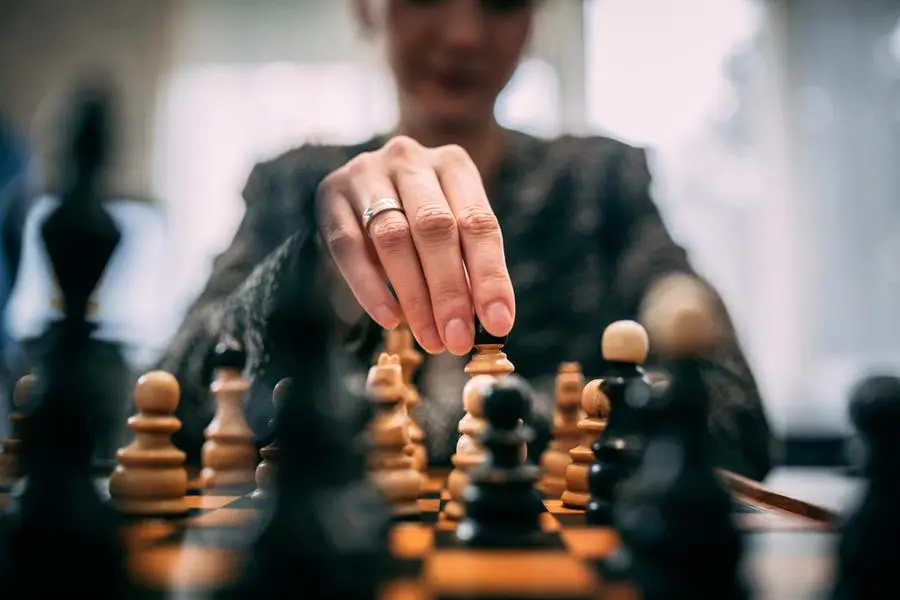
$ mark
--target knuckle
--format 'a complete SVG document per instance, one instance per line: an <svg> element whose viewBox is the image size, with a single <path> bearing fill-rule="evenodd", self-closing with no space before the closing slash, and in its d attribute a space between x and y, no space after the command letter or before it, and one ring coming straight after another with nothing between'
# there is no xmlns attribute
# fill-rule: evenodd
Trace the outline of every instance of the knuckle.
<svg viewBox="0 0 900 600"><path fill-rule="evenodd" d="M437 157L439 163L446 166L458 166L470 164L471 159L467 151L459 145L451 144L440 147L436 149Z"/></svg>
<svg viewBox="0 0 900 600"><path fill-rule="evenodd" d="M497 236L500 232L499 222L496 216L489 210L479 207L470 207L463 210L458 217L458 224L462 234L477 237L492 237Z"/></svg>
<svg viewBox="0 0 900 600"><path fill-rule="evenodd" d="M437 206L433 205L423 205L415 214L413 223L414 223L415 232L426 239L436 241L442 241L450 239L456 236L458 232L458 225L456 219L453 215L447 208Z"/></svg>
<svg viewBox="0 0 900 600"><path fill-rule="evenodd" d="M354 179L362 177L369 172L372 159L372 153L366 152L358 155L346 163L346 165L338 172L342 171L343 178Z"/></svg>
<svg viewBox="0 0 900 600"><path fill-rule="evenodd" d="M406 161L418 156L422 148L419 143L407 136L397 136L392 138L384 145L383 150L385 156L392 161Z"/></svg>
<svg viewBox="0 0 900 600"><path fill-rule="evenodd" d="M339 188L339 184L342 174L342 168L328 174L319 184L316 189L316 198L319 204L323 204L327 203L328 199L334 195Z"/></svg>
<svg viewBox="0 0 900 600"><path fill-rule="evenodd" d="M380 218L374 219L370 226L370 236L374 244L383 248L388 251L397 250L403 247L408 243L410 236L410 230L408 222L402 216L395 214L382 214Z"/></svg>
<svg viewBox="0 0 900 600"><path fill-rule="evenodd" d="M355 251L362 247L364 243L362 236L359 231L355 231L342 226L336 226L325 229L324 236L326 243L328 247L335 257L342 258L350 255Z"/></svg>

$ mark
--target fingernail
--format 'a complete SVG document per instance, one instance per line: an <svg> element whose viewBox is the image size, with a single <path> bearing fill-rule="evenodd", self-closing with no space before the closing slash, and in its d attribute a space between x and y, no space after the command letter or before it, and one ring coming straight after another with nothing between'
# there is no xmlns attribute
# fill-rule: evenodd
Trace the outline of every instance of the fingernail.
<svg viewBox="0 0 900 600"><path fill-rule="evenodd" d="M454 318L445 325L445 333L444 338L448 351L456 355L462 355L470 350L474 341L474 333L472 324L465 321L459 318Z"/></svg>
<svg viewBox="0 0 900 600"><path fill-rule="evenodd" d="M379 305L373 309L373 319L380 324L383 328L391 330L395 329L400 324L400 319L392 309L385 305Z"/></svg>
<svg viewBox="0 0 900 600"><path fill-rule="evenodd" d="M503 335L508 334L512 327L512 314L505 304L501 302L492 302L486 309L486 321L485 325L493 335Z"/></svg>
<svg viewBox="0 0 900 600"><path fill-rule="evenodd" d="M420 342L426 352L433 354L440 353L443 349L443 343L439 334L435 326L431 325L424 329L421 334L421 338Z"/></svg>

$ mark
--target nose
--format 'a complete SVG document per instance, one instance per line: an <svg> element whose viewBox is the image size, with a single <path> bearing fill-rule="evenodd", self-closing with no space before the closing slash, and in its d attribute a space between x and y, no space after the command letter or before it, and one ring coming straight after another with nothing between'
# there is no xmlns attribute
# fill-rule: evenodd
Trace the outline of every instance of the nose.
<svg viewBox="0 0 900 600"><path fill-rule="evenodd" d="M480 43L484 34L484 16L480 0L460 0L448 3L441 30L441 34L445 41L456 46L474 46Z"/></svg>

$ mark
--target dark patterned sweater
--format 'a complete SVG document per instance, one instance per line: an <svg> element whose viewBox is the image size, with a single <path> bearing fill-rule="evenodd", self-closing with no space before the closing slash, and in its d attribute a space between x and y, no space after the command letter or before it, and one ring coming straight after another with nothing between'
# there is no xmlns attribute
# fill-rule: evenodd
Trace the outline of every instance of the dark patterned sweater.
<svg viewBox="0 0 900 600"><path fill-rule="evenodd" d="M505 351L520 374L531 382L537 393L533 422L545 442L552 405L553 380L560 361L580 361L588 378L601 373L600 338L605 327L616 319L634 318L650 284L666 275L693 272L685 251L673 242L649 193L650 177L645 152L611 139L565 137L549 142L517 132L508 132L504 156L495 178L484 184L503 231L508 266L516 293L517 317ZM208 392L211 349L224 334L240 339L248 352L247 376L253 380L246 414L261 443L267 439L272 412L271 389L286 372L279 364L281 351L267 325L275 309L290 302L291 289L299 285L332 285L311 280L296 258L302 245L317 243L312 207L319 182L359 152L376 149L386 138L379 137L354 146L304 146L254 168L244 191L246 213L229 248L216 259L210 280L189 311L158 366L174 374L182 385L182 399L178 414L184 425L175 440L196 462L204 430L216 407ZM730 326L731 335L723 341L706 376L713 402L710 424L720 466L760 479L770 468L773 450L772 437L755 381ZM463 359L447 354L427 356L417 378L424 400L416 410L426 432L430 459L444 464L454 450L457 423L462 414ZM353 334L347 336L347 350L368 363L372 347L362 343L375 326L352 301L338 303ZM365 373L362 368L348 383L361 388Z"/></svg>

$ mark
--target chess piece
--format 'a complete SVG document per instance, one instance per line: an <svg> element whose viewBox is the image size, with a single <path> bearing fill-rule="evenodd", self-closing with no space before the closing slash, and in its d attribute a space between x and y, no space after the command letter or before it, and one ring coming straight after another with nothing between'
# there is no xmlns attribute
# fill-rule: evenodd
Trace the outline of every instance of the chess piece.
<svg viewBox="0 0 900 600"><path fill-rule="evenodd" d="M35 598L57 596L60 583L98 599L116 600L132 596L125 552L116 512L101 498L93 477L92 460L96 440L107 433L99 429L106 423L112 401L104 373L88 360L100 344L93 336L98 326L87 319L88 305L120 241L120 232L103 205L101 184L109 153L109 117L112 97L104 90L92 90L74 104L78 115L66 162L63 166L64 188L58 205L42 225L41 233L53 273L57 274L63 312L51 321L37 345L36 392L23 425L20 459L26 474L20 493L10 500L0 521L0 584L4 597ZM106 344L112 353L118 353L116 347ZM51 577L43 576L51 565Z"/></svg>
<svg viewBox="0 0 900 600"><path fill-rule="evenodd" d="M279 441L279 463L274 472L271 511L247 554L246 570L235 592L227 597L239 599L302 597L307 598L338 598L352 600L375 600L389 569L388 536L390 521L387 503L366 473L365 446L360 441L369 425L362 417L363 411L354 408L369 402L351 402L347 390L334 382L342 380L338 361L330 359L329 342L332 338L328 317L310 308L302 299L288 305L289 314L276 314L273 319L283 331L298 332L296 355L286 357L291 385L285 387L285 396L277 408L274 437ZM351 406L354 410L334 410L335 406Z"/></svg>
<svg viewBox="0 0 900 600"><path fill-rule="evenodd" d="M273 486L274 480L274 472L278 462L278 440L273 438L272 442L260 449L261 461L256 468L255 479L257 487L251 495L254 500L266 500ZM289 397L291 381L287 379L283 379L276 384L273 393L273 404L277 415L283 402ZM276 421L273 417L272 424Z"/></svg>
<svg viewBox="0 0 900 600"><path fill-rule="evenodd" d="M483 425L478 418L466 413L460 421L458 427L460 437L457 442L457 452L450 458L454 467L448 477L447 487L450 497L445 505L444 514L451 519L461 519L465 513L465 507L461 497L468 483L467 471L479 464L486 457L476 437ZM476 320L475 350L472 357L464 369L466 374L473 378L482 375L498 378L504 377L514 372L514 367L502 350L507 338L493 336ZM466 390L463 394L465 404Z"/></svg>
<svg viewBox="0 0 900 600"><path fill-rule="evenodd" d="M423 472L427 470L428 465L427 450L424 443L425 437L424 431L414 417L415 407L421 403L421 397L413 379L416 371L424 361L420 352L415 348L414 339L408 325L402 324L396 328L386 332L385 347L384 351L390 354L395 354L399 356L403 381L406 389L405 402L409 424L410 449L417 469Z"/></svg>
<svg viewBox="0 0 900 600"><path fill-rule="evenodd" d="M135 385L134 400L138 413L128 419L128 426L134 433L134 439L131 444L119 450L116 455L118 465L110 476L109 489L112 503L119 512L132 516L178 516L188 513L186 499L188 478L184 465L186 454L173 445L171 437L182 425L174 415L179 401L180 391L178 383L172 375L162 371L154 371L141 376Z"/></svg>
<svg viewBox="0 0 900 600"><path fill-rule="evenodd" d="M391 503L394 515L400 517L420 514L418 499L423 483L423 476L415 469L412 456L406 451L409 441L408 421L405 409L405 387L402 380L400 363L398 355L382 353L373 367L369 370L366 387L370 400L375 404L376 412L369 428L374 447L369 458L373 479Z"/></svg>
<svg viewBox="0 0 900 600"><path fill-rule="evenodd" d="M588 473L593 461L593 455L592 446L607 424L610 410L609 401L602 389L602 379L594 379L583 387L581 395L581 407L585 415L578 423L577 427L582 436L579 444L569 452L571 463L567 466L565 474L566 488L561 497L562 505L568 508L584 509L588 502L590 495L588 484Z"/></svg>
<svg viewBox="0 0 900 600"><path fill-rule="evenodd" d="M213 419L205 430L206 441L202 448L202 458L203 468L200 475L200 485L204 488L236 488L255 484L255 471L257 463L257 452L253 442L254 436L244 414L244 398L250 386L241 373L246 361L245 352L233 341L219 343L215 350L215 362L214 379L210 387L211 393L216 397L217 409Z"/></svg>
<svg viewBox="0 0 900 600"><path fill-rule="evenodd" d="M900 378L883 375L868 376L856 385L850 395L850 417L864 445L864 472L868 485L860 502L842 526L842 533L837 554L837 574L832 596L833 600L848 600L860 598L900 598L900 587L896 575L900 566L900 553L897 548L900 531L900 438L897 434L900 429Z"/></svg>
<svg viewBox="0 0 900 600"><path fill-rule="evenodd" d="M547 449L541 457L542 478L540 488L547 497L559 498L566 489L566 472L572 461L570 453L580 442L581 434L578 425L584 415L581 409L581 398L585 382L580 363L575 362L567 362L560 365L555 384L555 410L552 427L552 438Z"/></svg>
<svg viewBox="0 0 900 600"><path fill-rule="evenodd" d="M610 417L606 427L591 446L594 459L589 469L588 482L590 497L585 508L586 523L593 525L612 525L613 510L618 484L628 478L637 464L641 450L641 442L631 408L625 400L625 393L630 384L650 386L639 369L648 355L648 337L643 327L634 321L619 321L611 324L604 332L602 340L602 355L608 366L600 384L610 403Z"/></svg>
<svg viewBox="0 0 900 600"><path fill-rule="evenodd" d="M540 474L538 466L525 463L520 447L533 439L533 431L522 423L531 408L532 394L526 383L518 375L490 381L482 393L467 396L470 411L483 414L487 424L480 436L487 455L485 460L468 472L470 482L464 492L463 498L466 504L466 515L457 528L457 538L467 545L483 547L531 547L537 545L541 537L539 518L544 508L535 486Z"/></svg>
<svg viewBox="0 0 900 600"><path fill-rule="evenodd" d="M21 443L23 413L36 386L36 380L34 374L26 374L15 383L13 394L13 410L9 416L12 426L12 430L9 438L2 440L2 454L0 454L0 486L13 486L23 474L19 459Z"/></svg>
<svg viewBox="0 0 900 600"><path fill-rule="evenodd" d="M631 580L644 600L707 598L742 600L747 597L747 590L740 573L742 542L733 520L733 499L721 482L714 465L711 437L708 428L709 397L702 377L700 357L707 355L716 343L715 323L708 308L698 305L686 311L676 311L659 326L665 330L670 378L668 386L656 391L635 378L625 394L635 420L641 422L648 430L642 462L632 477L621 485L615 508L614 523L621 536L624 551L628 557Z"/></svg>

